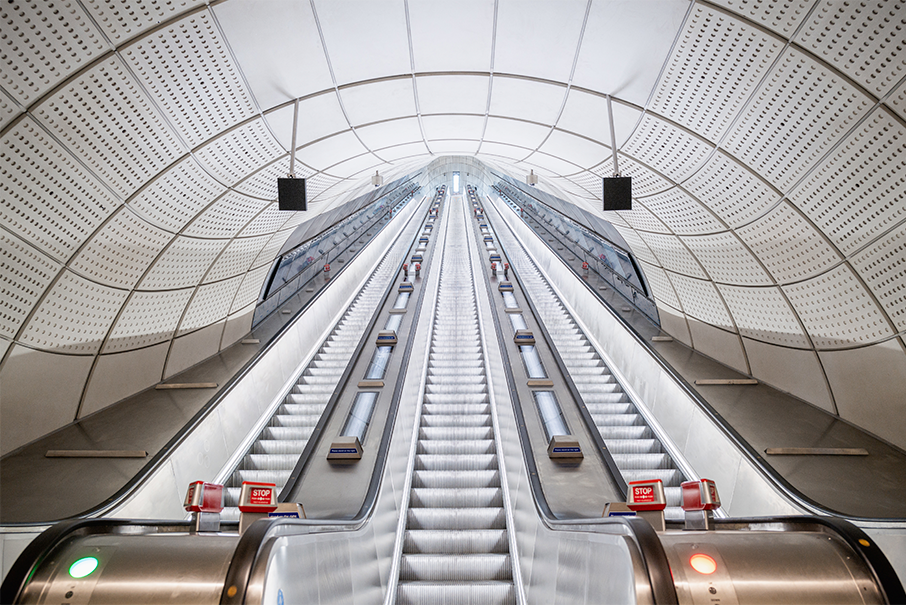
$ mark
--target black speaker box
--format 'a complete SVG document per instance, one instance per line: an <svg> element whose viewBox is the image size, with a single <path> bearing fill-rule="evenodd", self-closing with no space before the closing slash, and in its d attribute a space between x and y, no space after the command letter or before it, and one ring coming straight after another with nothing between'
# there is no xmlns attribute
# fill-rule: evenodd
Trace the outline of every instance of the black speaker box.
<svg viewBox="0 0 906 605"><path fill-rule="evenodd" d="M278 178L278 197L279 209L282 211L307 211L306 183L304 178Z"/></svg>
<svg viewBox="0 0 906 605"><path fill-rule="evenodd" d="M632 210L631 183L631 177L606 177L602 179L603 181L603 211L626 210Z"/></svg>

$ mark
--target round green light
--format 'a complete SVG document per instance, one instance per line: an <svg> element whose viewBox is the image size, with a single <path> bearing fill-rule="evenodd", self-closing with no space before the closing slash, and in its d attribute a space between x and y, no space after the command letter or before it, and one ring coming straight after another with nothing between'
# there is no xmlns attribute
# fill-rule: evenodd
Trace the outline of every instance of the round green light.
<svg viewBox="0 0 906 605"><path fill-rule="evenodd" d="M84 557L75 561L69 568L69 574L74 578L82 578L88 576L97 568L99 563L97 558L89 556L90 557Z"/></svg>

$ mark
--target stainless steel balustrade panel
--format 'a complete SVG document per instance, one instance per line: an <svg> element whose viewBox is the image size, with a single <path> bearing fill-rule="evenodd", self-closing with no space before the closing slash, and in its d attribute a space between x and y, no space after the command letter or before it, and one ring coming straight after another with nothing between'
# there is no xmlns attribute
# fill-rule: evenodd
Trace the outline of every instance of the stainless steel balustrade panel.
<svg viewBox="0 0 906 605"><path fill-rule="evenodd" d="M397 603L516 603L516 597L507 531L507 520L496 451L489 395L469 257L466 219L460 197L449 203L449 226L441 269L439 289L415 454L399 571Z"/></svg>

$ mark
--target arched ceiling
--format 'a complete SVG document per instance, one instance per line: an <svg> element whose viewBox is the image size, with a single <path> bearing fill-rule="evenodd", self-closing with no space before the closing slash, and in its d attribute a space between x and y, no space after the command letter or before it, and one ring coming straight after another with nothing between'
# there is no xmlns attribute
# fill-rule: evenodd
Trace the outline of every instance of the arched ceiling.
<svg viewBox="0 0 906 605"><path fill-rule="evenodd" d="M235 342L245 331L267 266L297 224L362 192L375 169L392 179L444 155L469 155L518 176L534 169L545 189L598 214L602 177L612 173L606 95L612 95L621 173L633 176L634 211L607 214L637 254L654 291L665 330L703 352L903 445L906 425L901 393L906 391L906 107L906 5L892 1L785 0L781 1L425 0L255 0L131 2L127 0L10 0L0 5L0 172L2 176L0 342L4 452L167 377ZM309 179L310 212L287 217L276 209L275 179L288 171L294 102L301 108L296 173Z"/></svg>

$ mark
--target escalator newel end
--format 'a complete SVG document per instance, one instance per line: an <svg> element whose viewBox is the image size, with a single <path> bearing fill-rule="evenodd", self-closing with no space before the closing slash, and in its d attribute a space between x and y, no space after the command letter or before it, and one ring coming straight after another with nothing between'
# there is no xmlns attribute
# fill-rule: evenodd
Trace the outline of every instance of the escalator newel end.
<svg viewBox="0 0 906 605"><path fill-rule="evenodd" d="M720 501L715 482L705 478L695 481L689 481L681 483L682 493L682 505L685 515L685 530L710 530L713 526L713 511L721 507Z"/></svg>

